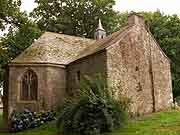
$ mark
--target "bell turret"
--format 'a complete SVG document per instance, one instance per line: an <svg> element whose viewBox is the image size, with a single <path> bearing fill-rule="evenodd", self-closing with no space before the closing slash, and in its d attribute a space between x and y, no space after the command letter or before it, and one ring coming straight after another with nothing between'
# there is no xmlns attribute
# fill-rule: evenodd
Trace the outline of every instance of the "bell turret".
<svg viewBox="0 0 180 135"><path fill-rule="evenodd" d="M102 25L100 18L99 20L98 27L95 32L94 36L96 40L102 39L106 37L106 32Z"/></svg>

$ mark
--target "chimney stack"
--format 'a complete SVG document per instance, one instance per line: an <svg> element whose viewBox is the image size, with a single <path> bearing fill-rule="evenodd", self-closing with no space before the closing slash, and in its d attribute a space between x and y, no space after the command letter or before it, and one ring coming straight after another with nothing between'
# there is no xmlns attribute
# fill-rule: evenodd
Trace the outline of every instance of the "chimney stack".
<svg viewBox="0 0 180 135"><path fill-rule="evenodd" d="M131 25L145 25L145 21L143 16L139 13L131 12L128 17L128 24Z"/></svg>

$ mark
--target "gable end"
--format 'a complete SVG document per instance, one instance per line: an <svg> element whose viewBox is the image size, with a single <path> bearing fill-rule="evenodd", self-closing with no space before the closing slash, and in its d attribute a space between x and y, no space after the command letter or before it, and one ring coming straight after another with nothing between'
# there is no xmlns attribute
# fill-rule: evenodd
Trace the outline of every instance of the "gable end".
<svg viewBox="0 0 180 135"><path fill-rule="evenodd" d="M160 45L155 38L148 28L146 28L146 30L151 38L152 38L156 45L160 51L160 53L161 51L163 55L169 62L170 63L171 63L171 59L167 56L163 50Z"/></svg>

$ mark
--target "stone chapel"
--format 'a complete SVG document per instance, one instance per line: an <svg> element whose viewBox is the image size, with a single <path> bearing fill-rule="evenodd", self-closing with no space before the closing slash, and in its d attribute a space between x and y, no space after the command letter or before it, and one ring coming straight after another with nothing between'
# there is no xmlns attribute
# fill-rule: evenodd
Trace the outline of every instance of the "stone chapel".
<svg viewBox="0 0 180 135"><path fill-rule="evenodd" d="M75 93L79 86L79 81L83 75L93 75L99 73L103 74L107 82L113 82L113 85L121 85L123 94L131 99L132 103L130 108L131 112L142 114L150 113L155 111L159 111L170 107L173 101L172 90L170 66L170 61L146 26L143 17L136 13L131 13L129 16L127 25L116 32L106 37L106 32L102 25L100 20L94 36L95 40L50 32L46 32L36 41L9 64L7 70L7 76L5 86L4 98L6 99L4 102L4 116L7 120L14 110L19 111L25 108L30 108L34 111L50 110L55 108L59 104L60 104L65 97ZM118 90L116 95L118 98Z"/></svg>

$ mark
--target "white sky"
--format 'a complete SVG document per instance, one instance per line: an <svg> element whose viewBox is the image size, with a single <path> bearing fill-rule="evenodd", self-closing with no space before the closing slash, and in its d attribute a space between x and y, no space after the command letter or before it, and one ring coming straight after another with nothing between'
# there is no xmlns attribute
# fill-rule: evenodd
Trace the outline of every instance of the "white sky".
<svg viewBox="0 0 180 135"><path fill-rule="evenodd" d="M136 11L134 12L143 11L156 11L158 9L166 14L179 14L180 16L180 0L116 0L116 4L115 9L122 12L123 11Z"/></svg>
<svg viewBox="0 0 180 135"><path fill-rule="evenodd" d="M22 0L21 10L24 11L31 12L34 8L35 6L36 8L36 4L33 2L36 0Z"/></svg>
<svg viewBox="0 0 180 135"><path fill-rule="evenodd" d="M134 12L143 11L156 11L158 9L166 14L179 14L180 16L180 0L116 0L116 6L114 8L119 11L121 12L128 11L136 11ZM34 0L22 0L22 11L26 10L28 12L32 11L33 9L36 5L34 4Z"/></svg>

